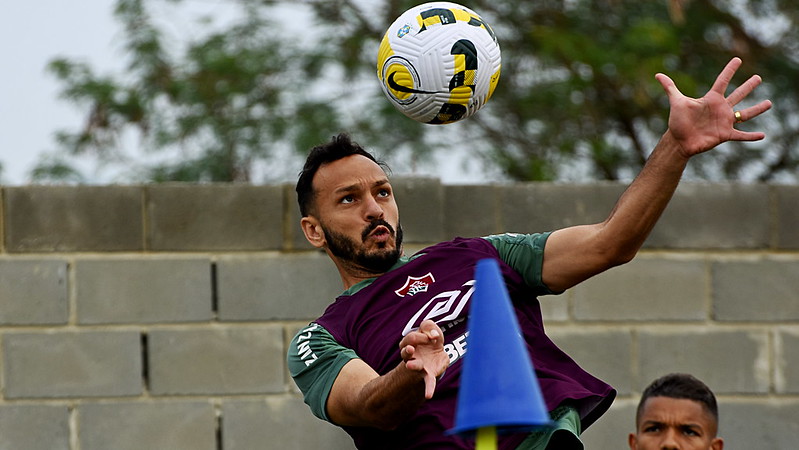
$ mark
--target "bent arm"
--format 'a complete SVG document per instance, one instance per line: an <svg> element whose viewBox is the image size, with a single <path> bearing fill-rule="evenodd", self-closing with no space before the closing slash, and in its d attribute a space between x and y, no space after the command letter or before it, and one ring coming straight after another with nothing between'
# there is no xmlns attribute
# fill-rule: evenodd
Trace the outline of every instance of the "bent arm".
<svg viewBox="0 0 799 450"><path fill-rule="evenodd" d="M333 385L327 401L327 413L332 422L344 426L366 426L392 430L411 417L426 400L432 398L437 377L441 376L449 363L449 358L443 350L443 334L438 326L430 320L425 320L419 330L410 333L400 342L400 353L402 360L394 369L381 376L361 359L353 359L342 368Z"/></svg>
<svg viewBox="0 0 799 450"><path fill-rule="evenodd" d="M756 117L771 108L771 101L764 100L735 114L733 108L761 83L761 78L755 74L726 97L724 93L741 62L740 58L733 58L722 71L707 94L698 100L684 96L669 77L663 74L655 75L668 96L670 107L668 128L650 156L642 171L621 197L607 219L603 223L567 228L553 232L545 246L542 278L552 291L562 291L596 274L632 259L640 248L671 199L689 159L693 156L707 151L726 141L751 141L763 139L765 135L761 132L746 132L733 128L739 117L745 121Z"/></svg>
<svg viewBox="0 0 799 450"><path fill-rule="evenodd" d="M344 366L335 381L327 402L327 413L333 423L344 426L367 426L382 429L392 429L408 419L423 404L425 387L423 374L407 369L404 361L384 376L380 376L361 359L353 359Z"/></svg>

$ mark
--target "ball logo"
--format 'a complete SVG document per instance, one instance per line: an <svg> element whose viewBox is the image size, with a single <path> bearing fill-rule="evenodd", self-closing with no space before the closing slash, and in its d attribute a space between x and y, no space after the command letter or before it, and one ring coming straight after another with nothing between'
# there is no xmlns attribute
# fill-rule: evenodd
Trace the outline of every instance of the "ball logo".
<svg viewBox="0 0 799 450"><path fill-rule="evenodd" d="M398 39L403 37L409 33L411 29L410 25L406 24L398 30L397 35Z"/></svg>
<svg viewBox="0 0 799 450"><path fill-rule="evenodd" d="M393 56L386 61L386 67L385 71L388 75L385 77L391 97L397 102L401 104L406 105L413 103L416 99L412 94L431 94L435 93L421 90L415 89L419 82L419 77L414 68L407 60L401 57Z"/></svg>
<svg viewBox="0 0 799 450"><path fill-rule="evenodd" d="M377 61L377 72L383 91L397 109L410 118L427 124L446 124L471 116L485 104L491 96L498 82L501 63L500 50L493 30L474 12L464 6L448 2L431 2L406 10L387 30L380 44Z"/></svg>

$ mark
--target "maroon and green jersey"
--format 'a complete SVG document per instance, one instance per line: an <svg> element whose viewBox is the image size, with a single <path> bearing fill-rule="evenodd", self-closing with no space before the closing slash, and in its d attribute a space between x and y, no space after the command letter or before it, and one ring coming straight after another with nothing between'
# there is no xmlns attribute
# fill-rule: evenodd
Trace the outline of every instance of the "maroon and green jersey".
<svg viewBox="0 0 799 450"><path fill-rule="evenodd" d="M288 357L290 371L315 415L327 420L325 403L335 377L346 362L353 358L361 358L381 376L393 369L401 362L399 343L403 336L415 329L426 319L434 320L444 332L444 347L450 358L450 365L437 384L433 398L422 405L415 416L395 430L387 431L363 427L344 427L359 448L402 449L418 448L439 449L473 448L475 443L445 433L454 426L462 358L466 351L467 321L470 300L474 290L474 274L477 261L488 257L498 260L545 401L550 411L565 403L578 410L584 430L607 410L615 397L613 388L586 372L546 336L537 295L553 294L540 280L544 245L549 234L518 235L506 234L485 238L457 239L427 248L410 258L403 258L388 272L376 278L356 284L337 298L318 319L296 335L291 344ZM528 434L500 434L499 449L515 449Z"/></svg>

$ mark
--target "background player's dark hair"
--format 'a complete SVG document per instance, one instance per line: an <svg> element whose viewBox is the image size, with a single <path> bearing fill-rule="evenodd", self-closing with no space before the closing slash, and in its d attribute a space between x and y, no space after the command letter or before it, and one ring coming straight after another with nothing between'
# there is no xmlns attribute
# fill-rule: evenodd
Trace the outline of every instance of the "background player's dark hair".
<svg viewBox="0 0 799 450"><path fill-rule="evenodd" d="M313 207L314 197L312 182L314 176L317 171L322 165L353 155L361 155L366 157L378 164L385 170L388 171L387 165L380 161L376 160L374 156L364 149L358 144L352 141L350 136L345 133L340 133L332 138L330 142L315 147L310 151L303 168L299 175L296 190L301 216L305 217L309 215Z"/></svg>
<svg viewBox="0 0 799 450"><path fill-rule="evenodd" d="M643 412L643 407L647 399L654 397L665 397L679 399L686 399L698 402L709 412L716 423L718 423L718 410L715 396L709 387L700 380L689 374L677 373L673 373L661 377L653 381L644 391L638 406L636 416L636 427L640 423L640 419Z"/></svg>

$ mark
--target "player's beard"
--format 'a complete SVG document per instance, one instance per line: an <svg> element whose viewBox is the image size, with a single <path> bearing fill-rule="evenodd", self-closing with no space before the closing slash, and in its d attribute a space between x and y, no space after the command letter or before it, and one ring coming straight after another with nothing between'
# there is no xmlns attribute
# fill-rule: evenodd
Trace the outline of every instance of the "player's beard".
<svg viewBox="0 0 799 450"><path fill-rule="evenodd" d="M398 222L396 233L393 226L381 219L374 221L364 229L361 235L361 245L356 244L355 240L343 234L323 228L328 250L336 257L354 264L372 273L379 274L387 272L398 260L401 255L403 234L401 226ZM386 227L395 242L394 249L387 249L382 243L375 249L367 251L362 244L376 227L381 225Z"/></svg>

